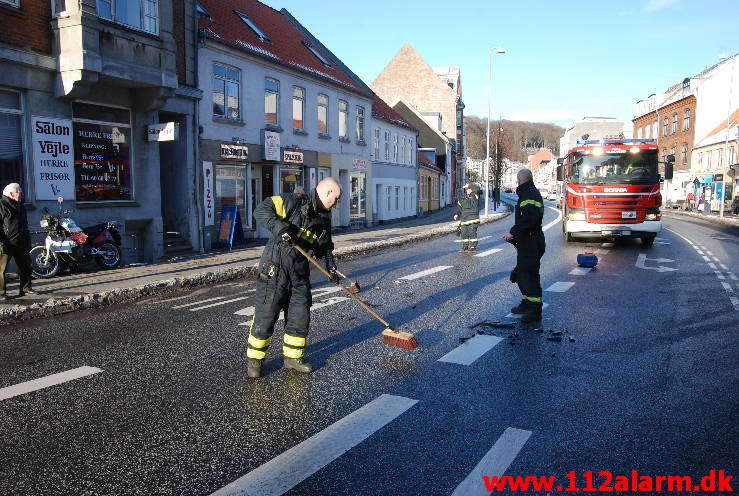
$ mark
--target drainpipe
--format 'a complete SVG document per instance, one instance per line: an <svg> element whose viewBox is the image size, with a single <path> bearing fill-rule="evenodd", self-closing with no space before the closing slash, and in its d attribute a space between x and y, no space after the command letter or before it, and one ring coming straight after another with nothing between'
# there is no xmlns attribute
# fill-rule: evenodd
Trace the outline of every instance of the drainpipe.
<svg viewBox="0 0 739 496"><path fill-rule="evenodd" d="M202 169L200 166L199 143L200 129L199 120L199 100L194 100L193 133L194 169L193 171L194 189L196 197L195 201L197 216L198 235L200 243L199 252L204 254L205 250L204 214L202 201L203 199L203 192L201 187L200 172ZM198 15L196 7L196 0L192 0L190 5L193 16L193 26L194 70L195 85L199 90L199 44L198 21Z"/></svg>

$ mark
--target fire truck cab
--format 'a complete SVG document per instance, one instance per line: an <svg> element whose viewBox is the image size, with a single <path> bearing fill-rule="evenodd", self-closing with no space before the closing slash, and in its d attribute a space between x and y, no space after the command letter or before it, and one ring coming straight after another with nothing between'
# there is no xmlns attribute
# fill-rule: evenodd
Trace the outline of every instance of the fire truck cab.
<svg viewBox="0 0 739 496"><path fill-rule="evenodd" d="M578 141L565 157L558 159L558 179L562 181L562 199L560 206L563 215L562 230L568 242L576 238L598 238L612 240L618 238L640 238L643 245L651 246L661 229L661 203L660 185L661 179L658 167L658 148L653 139L611 139Z"/></svg>

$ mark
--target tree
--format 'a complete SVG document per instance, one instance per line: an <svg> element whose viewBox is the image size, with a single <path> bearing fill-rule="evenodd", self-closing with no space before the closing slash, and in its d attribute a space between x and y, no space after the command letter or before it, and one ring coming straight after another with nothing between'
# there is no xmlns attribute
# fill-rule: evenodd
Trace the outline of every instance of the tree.
<svg viewBox="0 0 739 496"><path fill-rule="evenodd" d="M556 156L559 152L559 138L564 135L564 128L552 124L502 120L503 121L491 121L491 156L494 156L495 131L502 126L503 132L500 140L503 157L516 162L526 162L529 155L543 147L549 148ZM478 159L485 159L486 153L487 119L474 116L466 116L465 121L467 156Z"/></svg>

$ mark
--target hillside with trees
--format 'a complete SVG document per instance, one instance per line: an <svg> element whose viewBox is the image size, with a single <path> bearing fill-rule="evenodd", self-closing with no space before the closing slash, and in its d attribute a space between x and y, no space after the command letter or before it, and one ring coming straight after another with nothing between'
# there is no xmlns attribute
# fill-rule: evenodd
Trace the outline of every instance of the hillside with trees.
<svg viewBox="0 0 739 496"><path fill-rule="evenodd" d="M491 121L491 149L490 153L492 157L495 152L494 148L499 135L500 150L502 157L517 162L526 162L528 156L543 147L550 149L555 155L559 155L559 139L564 135L565 129L552 124L521 121L510 121L505 119L501 121ZM465 119L466 133L466 155L476 159L484 159L486 152L486 135L487 119L467 115Z"/></svg>

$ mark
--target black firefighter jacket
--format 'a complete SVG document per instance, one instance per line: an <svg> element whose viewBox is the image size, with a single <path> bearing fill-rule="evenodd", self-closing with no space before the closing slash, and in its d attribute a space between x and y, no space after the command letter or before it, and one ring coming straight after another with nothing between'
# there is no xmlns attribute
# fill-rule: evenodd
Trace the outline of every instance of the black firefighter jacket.
<svg viewBox="0 0 739 496"><path fill-rule="evenodd" d="M542 257L545 249L544 235L542 229L544 206L542 196L531 180L517 187L518 200L515 210L515 223L509 232L513 237L512 243L516 246L520 256Z"/></svg>
<svg viewBox="0 0 739 496"><path fill-rule="evenodd" d="M6 196L2 196L0 200L0 253L7 253L7 250L12 249L30 250L31 240L28 225L25 207L20 203Z"/></svg>

